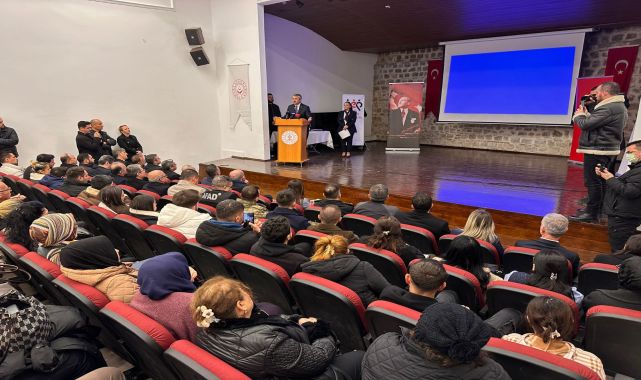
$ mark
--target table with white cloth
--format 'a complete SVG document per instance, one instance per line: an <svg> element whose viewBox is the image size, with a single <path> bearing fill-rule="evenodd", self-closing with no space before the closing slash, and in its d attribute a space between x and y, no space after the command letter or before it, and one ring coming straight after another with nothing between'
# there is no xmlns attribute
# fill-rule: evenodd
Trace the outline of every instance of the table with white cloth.
<svg viewBox="0 0 641 380"><path fill-rule="evenodd" d="M326 130L320 130L314 129L309 131L307 139L307 146L314 146L317 144L322 144L332 149L334 149L333 141L330 132ZM274 145L277 141L278 132L274 131L270 137L270 143Z"/></svg>

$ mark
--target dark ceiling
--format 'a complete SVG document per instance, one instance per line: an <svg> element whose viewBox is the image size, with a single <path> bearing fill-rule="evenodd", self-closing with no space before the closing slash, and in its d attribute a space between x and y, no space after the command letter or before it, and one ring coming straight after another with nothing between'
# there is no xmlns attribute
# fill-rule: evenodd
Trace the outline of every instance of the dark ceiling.
<svg viewBox="0 0 641 380"><path fill-rule="evenodd" d="M435 45L439 42L466 39L591 27L610 27L620 25L641 24L641 0L635 0L424 0L298 0L305 5L299 7L294 0L265 6L267 13L292 21L314 31L344 50L362 52L381 52L410 49Z"/></svg>

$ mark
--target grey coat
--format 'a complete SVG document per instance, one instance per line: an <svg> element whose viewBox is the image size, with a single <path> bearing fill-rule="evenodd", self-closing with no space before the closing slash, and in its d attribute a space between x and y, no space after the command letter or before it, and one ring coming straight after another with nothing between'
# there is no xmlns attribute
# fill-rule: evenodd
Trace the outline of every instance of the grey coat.
<svg viewBox="0 0 641 380"><path fill-rule="evenodd" d="M627 109L624 104L624 99L623 95L615 95L598 103L591 114L578 112L574 115L573 119L577 124L581 130L577 152L586 154L615 156L620 153L621 142L623 139L623 132L627 119Z"/></svg>

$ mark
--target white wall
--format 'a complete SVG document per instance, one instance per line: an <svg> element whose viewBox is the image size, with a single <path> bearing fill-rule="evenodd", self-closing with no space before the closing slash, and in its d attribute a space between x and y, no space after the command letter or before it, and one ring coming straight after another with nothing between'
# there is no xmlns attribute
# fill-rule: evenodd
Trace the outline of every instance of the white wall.
<svg viewBox="0 0 641 380"><path fill-rule="evenodd" d="M291 94L300 92L303 96L303 103L310 105L312 112L335 112L342 109L342 93L366 94L366 107L370 116L365 119L365 136L370 136L373 93L374 65L378 55L342 51L330 42L314 32L297 24L265 13L265 30L267 77L267 90L274 94L275 102L284 114L287 105L291 104Z"/></svg>
<svg viewBox="0 0 641 380"><path fill-rule="evenodd" d="M6 124L15 128L20 136L19 150L21 165L42 152L58 154L67 151L78 153L75 146L76 122L83 119L101 118L109 134L116 139L118 124L127 123L148 153L157 152L164 158L172 157L180 163L195 164L220 157L219 127L220 123L216 72L213 65L196 67L189 54L183 29L202 26L207 43L203 46L211 59L216 59L212 38L210 0L175 0L175 11L162 10L83 0L1 0L0 45L0 113L5 119Z"/></svg>

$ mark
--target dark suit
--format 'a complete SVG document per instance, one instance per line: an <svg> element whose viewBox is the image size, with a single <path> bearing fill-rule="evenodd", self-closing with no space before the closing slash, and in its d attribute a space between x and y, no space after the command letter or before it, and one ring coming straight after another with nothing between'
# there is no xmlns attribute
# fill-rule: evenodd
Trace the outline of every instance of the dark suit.
<svg viewBox="0 0 641 380"><path fill-rule="evenodd" d="M427 229L432 233L437 241L442 235L449 234L450 230L447 221L436 217L429 213L430 212L411 210L413 211L397 213L395 216L401 224L407 224Z"/></svg>
<svg viewBox="0 0 641 380"><path fill-rule="evenodd" d="M124 136L126 135L122 134L117 138L118 145L126 151L129 159L138 151L142 152L143 148L134 135Z"/></svg>
<svg viewBox="0 0 641 380"><path fill-rule="evenodd" d="M346 203L336 199L322 199L318 200L315 200L314 203L315 206L323 207L327 205L335 205L340 208L342 214L344 217L344 215L352 212L354 207L352 204Z"/></svg>
<svg viewBox="0 0 641 380"><path fill-rule="evenodd" d="M301 114L299 118L304 119L308 119L312 116L311 112L310 107L304 104L300 103L299 106L298 112L296 112L294 104L289 105L287 109L287 112L290 116L290 118L298 118L294 115L299 114Z"/></svg>
<svg viewBox="0 0 641 380"><path fill-rule="evenodd" d="M268 103L269 127L270 135L272 134L271 133L277 130L277 128L274 124L273 118L276 117L281 117L282 115L279 106L274 103Z"/></svg>
<svg viewBox="0 0 641 380"><path fill-rule="evenodd" d="M355 123L357 119L357 114L355 110L351 110L347 112L343 111L339 112L337 121L338 123L338 127L337 131L340 132L346 125L350 134L349 138L341 139L341 152L350 152L352 145L353 135L357 132Z"/></svg>
<svg viewBox="0 0 641 380"><path fill-rule="evenodd" d="M92 132L85 134L78 132L76 139L76 143L79 153L86 153L91 154L93 158L97 160L102 154L102 148L101 139L94 137Z"/></svg>
<svg viewBox="0 0 641 380"><path fill-rule="evenodd" d="M100 135L101 135L100 139L101 147L101 155L112 155L112 149L111 147L116 145L116 140L110 137L106 132L102 131L99 131ZM95 158L99 158L101 156L99 156Z"/></svg>
<svg viewBox="0 0 641 380"><path fill-rule="evenodd" d="M6 126L1 128L0 129L0 153L9 152L13 153L18 158L18 154L16 146L18 144L19 140L18 136L14 129Z"/></svg>
<svg viewBox="0 0 641 380"><path fill-rule="evenodd" d="M564 255L572 264L573 275L575 278L578 274L580 259L578 255L561 246L559 242L538 238L540 239L528 241L517 241L514 246L536 249L540 250L545 249L552 249L557 251Z"/></svg>
<svg viewBox="0 0 641 380"><path fill-rule="evenodd" d="M399 135L403 133L403 131L410 130L414 127L419 125L419 114L416 112L408 108L404 123L401 114L401 108L390 111L390 135ZM412 123L412 119L414 119L414 123Z"/></svg>

